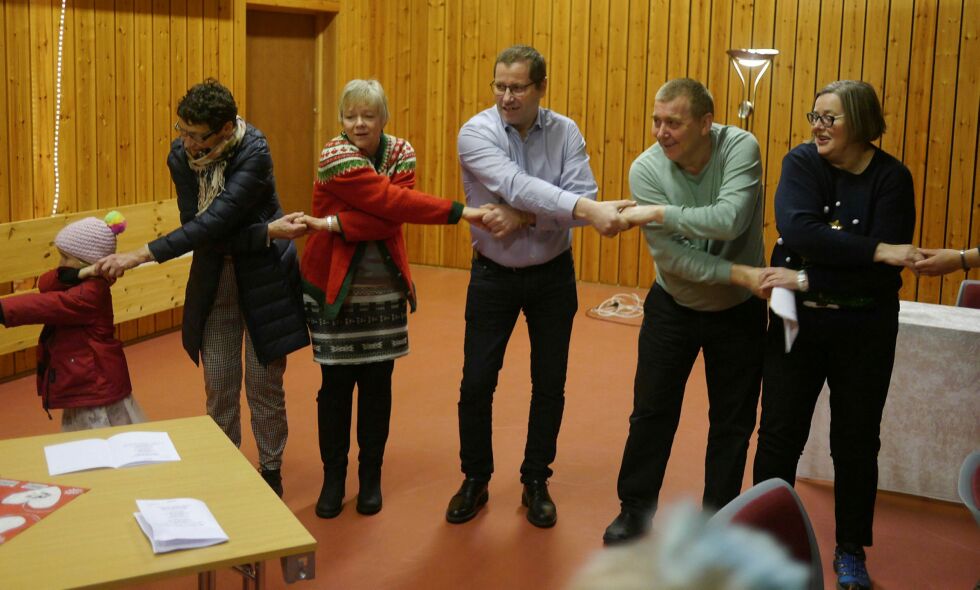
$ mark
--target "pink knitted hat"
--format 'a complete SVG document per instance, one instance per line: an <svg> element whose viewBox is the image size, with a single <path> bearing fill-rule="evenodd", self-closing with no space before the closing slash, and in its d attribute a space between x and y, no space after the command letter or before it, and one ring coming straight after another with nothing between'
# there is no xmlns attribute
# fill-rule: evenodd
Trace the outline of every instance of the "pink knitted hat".
<svg viewBox="0 0 980 590"><path fill-rule="evenodd" d="M54 243L61 251L77 258L87 263L91 263L116 252L117 243L116 234L120 233L125 230L126 222L122 215L117 211L111 211L103 220L93 217L88 217L70 224L61 230L55 238Z"/></svg>

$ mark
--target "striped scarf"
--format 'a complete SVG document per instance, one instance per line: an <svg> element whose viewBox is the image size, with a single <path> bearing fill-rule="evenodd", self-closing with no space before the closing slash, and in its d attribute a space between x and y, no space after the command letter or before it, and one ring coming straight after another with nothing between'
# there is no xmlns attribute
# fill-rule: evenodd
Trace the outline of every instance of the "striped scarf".
<svg viewBox="0 0 980 590"><path fill-rule="evenodd" d="M198 196L198 215L204 212L218 195L224 190L225 176L225 170L228 158L244 136L246 125L245 120L238 116L234 132L230 137L215 146L209 152L195 160L188 151L187 155L189 167L197 174L199 191Z"/></svg>

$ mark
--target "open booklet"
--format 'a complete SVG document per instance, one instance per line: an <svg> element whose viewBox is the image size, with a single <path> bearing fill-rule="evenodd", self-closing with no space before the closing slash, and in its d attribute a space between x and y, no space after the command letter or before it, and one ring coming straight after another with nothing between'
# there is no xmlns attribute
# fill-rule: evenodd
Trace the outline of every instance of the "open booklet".
<svg viewBox="0 0 980 590"><path fill-rule="evenodd" d="M177 498L158 500L135 500L140 511L133 513L140 527L149 540L155 554L164 553L178 550L210 546L228 541L228 537L212 515L204 502L190 498Z"/></svg>
<svg viewBox="0 0 980 590"><path fill-rule="evenodd" d="M118 434L106 439L88 439L47 446L44 449L50 476L98 468L119 468L158 462L179 461L180 458L167 432L143 432L135 431Z"/></svg>

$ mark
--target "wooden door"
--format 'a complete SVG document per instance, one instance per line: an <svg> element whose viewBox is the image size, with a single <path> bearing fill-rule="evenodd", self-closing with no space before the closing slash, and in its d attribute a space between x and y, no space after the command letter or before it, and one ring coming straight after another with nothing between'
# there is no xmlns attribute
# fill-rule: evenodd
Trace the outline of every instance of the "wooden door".
<svg viewBox="0 0 980 590"><path fill-rule="evenodd" d="M285 212L299 211L310 212L311 197L320 144L329 139L315 137L314 85L316 56L316 17L312 15L248 10L246 18L246 64L247 120L266 134L270 145L279 197ZM302 248L302 239L296 244Z"/></svg>

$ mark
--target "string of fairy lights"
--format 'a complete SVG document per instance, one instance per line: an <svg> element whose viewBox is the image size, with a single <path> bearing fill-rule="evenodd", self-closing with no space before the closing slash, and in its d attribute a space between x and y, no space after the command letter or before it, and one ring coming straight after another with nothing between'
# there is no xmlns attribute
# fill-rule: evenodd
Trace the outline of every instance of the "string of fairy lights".
<svg viewBox="0 0 980 590"><path fill-rule="evenodd" d="M60 187L59 154L62 89L63 55L63 47L66 11L67 0L61 0L61 7L58 36L55 96L55 112L53 154L54 182L54 195L51 216L56 215L59 207Z"/></svg>

